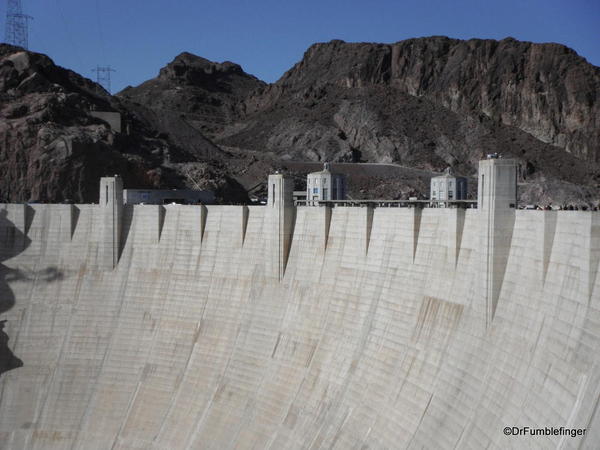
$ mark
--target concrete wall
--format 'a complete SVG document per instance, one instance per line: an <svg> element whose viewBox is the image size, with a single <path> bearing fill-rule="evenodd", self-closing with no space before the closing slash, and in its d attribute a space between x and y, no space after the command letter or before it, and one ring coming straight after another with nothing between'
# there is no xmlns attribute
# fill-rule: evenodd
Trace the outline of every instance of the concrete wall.
<svg viewBox="0 0 600 450"><path fill-rule="evenodd" d="M101 205L0 205L0 314L9 349L23 365L0 374L0 449L204 448L338 449L395 448L600 448L600 276L600 215L592 212L516 211L494 314L490 317L481 283L481 219L479 210L297 207L289 253L281 281L273 262L282 249L273 243L274 214L265 207L210 206L124 206L119 259L114 269L104 265ZM584 438L554 436L506 437L502 431L505 426L588 428Z"/></svg>
<svg viewBox="0 0 600 450"><path fill-rule="evenodd" d="M121 119L121 114L117 112L101 111L89 111L89 115L100 119L106 122L110 126L112 130L116 132L121 133L122 124Z"/></svg>

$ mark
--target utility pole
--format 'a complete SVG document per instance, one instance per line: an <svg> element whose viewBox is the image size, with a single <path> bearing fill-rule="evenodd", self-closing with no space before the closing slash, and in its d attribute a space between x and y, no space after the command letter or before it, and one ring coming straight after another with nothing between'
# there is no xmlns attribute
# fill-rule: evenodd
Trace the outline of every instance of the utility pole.
<svg viewBox="0 0 600 450"><path fill-rule="evenodd" d="M5 42L28 50L28 39L29 35L28 30L28 22L34 18L23 13L21 2L20 0L7 0L6 26L5 31Z"/></svg>
<svg viewBox="0 0 600 450"><path fill-rule="evenodd" d="M106 89L109 94L111 94L111 77L110 72L117 72L109 66L98 66L91 71L96 73L97 83L101 85Z"/></svg>

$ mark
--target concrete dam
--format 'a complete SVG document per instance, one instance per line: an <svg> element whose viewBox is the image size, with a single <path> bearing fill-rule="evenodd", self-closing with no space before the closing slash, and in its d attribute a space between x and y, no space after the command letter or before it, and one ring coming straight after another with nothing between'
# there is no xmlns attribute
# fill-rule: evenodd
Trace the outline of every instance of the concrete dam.
<svg viewBox="0 0 600 450"><path fill-rule="evenodd" d="M281 175L270 175L267 206L122 205L119 178L102 178L99 205L0 204L0 449L419 449L600 448L600 276L600 213L588 211L528 211L514 209L515 174L503 159L481 162L478 208L294 207L289 180Z"/></svg>

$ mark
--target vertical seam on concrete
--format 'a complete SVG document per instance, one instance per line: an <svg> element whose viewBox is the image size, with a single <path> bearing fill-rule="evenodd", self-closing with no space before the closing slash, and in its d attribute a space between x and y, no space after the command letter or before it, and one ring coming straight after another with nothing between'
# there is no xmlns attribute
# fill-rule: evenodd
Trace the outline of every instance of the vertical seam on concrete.
<svg viewBox="0 0 600 450"><path fill-rule="evenodd" d="M161 205L160 204L157 208L158 216L158 242L160 242L165 219L166 211L165 207Z"/></svg>
<svg viewBox="0 0 600 450"><path fill-rule="evenodd" d="M241 246L243 247L245 240L246 231L247 227L249 211L247 206L242 206L242 210L241 231Z"/></svg>
<svg viewBox="0 0 600 450"><path fill-rule="evenodd" d="M24 228L23 232L25 236L27 236L31 227L35 213L35 211L30 205L27 204L23 205L24 212L23 210L24 218L23 216L24 221Z"/></svg>
<svg viewBox="0 0 600 450"><path fill-rule="evenodd" d="M71 205L71 240L73 239L79 220L80 213L80 209L75 205Z"/></svg>
<svg viewBox="0 0 600 450"><path fill-rule="evenodd" d="M412 208L413 212L412 222L413 230L413 247L412 262L415 262L418 245L418 240L420 232L420 228L422 212L421 208L417 207Z"/></svg>
<svg viewBox="0 0 600 450"><path fill-rule="evenodd" d="M543 249L542 271L543 269L542 278L542 283L545 284L546 278L548 271L556 231L557 219L557 212L544 212L543 215L544 234L543 241Z"/></svg>
<svg viewBox="0 0 600 450"><path fill-rule="evenodd" d="M589 274L588 299L588 303L590 302L597 277L600 257L600 221L597 214L590 212L590 227L589 231L590 235L589 262Z"/></svg>
<svg viewBox="0 0 600 450"><path fill-rule="evenodd" d="M206 226L207 214L207 210L206 206L202 205L200 205L200 239L201 245L204 241L204 233Z"/></svg>
<svg viewBox="0 0 600 450"><path fill-rule="evenodd" d="M367 255L369 250L371 233L372 228L373 218L374 208L370 206L367 206L366 219L366 236L365 255Z"/></svg>
<svg viewBox="0 0 600 450"><path fill-rule="evenodd" d="M454 266L457 267L461 251L462 245L462 240L465 223L466 217L466 211L463 209L458 209L456 214L457 214L456 238L456 255L455 262Z"/></svg>
<svg viewBox="0 0 600 450"><path fill-rule="evenodd" d="M112 258L113 262L112 267L113 271L116 267L118 262L118 260L120 233L120 229L118 229L117 210L117 200L116 189L117 188L113 189L112 210Z"/></svg>
<svg viewBox="0 0 600 450"><path fill-rule="evenodd" d="M276 187L273 183L273 207L276 202L278 205L276 210L277 218L277 236L278 242L276 262L277 260L277 269L278 281L281 282L283 275L283 268L282 251L283 253L282 244L282 235L285 229L285 206L286 208L285 199L285 178L282 178L277 197L277 202L276 201L275 191Z"/></svg>
<svg viewBox="0 0 600 450"><path fill-rule="evenodd" d="M134 216L134 205L124 205L122 219L121 234L120 243L119 258L121 258L131 233L131 229L133 224Z"/></svg>
<svg viewBox="0 0 600 450"><path fill-rule="evenodd" d="M331 221L332 207L330 206L325 206L325 214L324 221L325 219L324 228L324 254L327 250L329 234Z"/></svg>
<svg viewBox="0 0 600 450"><path fill-rule="evenodd" d="M295 227L296 219L296 211L297 211L296 207L291 207L291 217L289 218L290 222L289 234L289 238L287 242L284 242L283 265L283 272L281 276L281 281L284 277L286 272L290 252L294 236Z"/></svg>

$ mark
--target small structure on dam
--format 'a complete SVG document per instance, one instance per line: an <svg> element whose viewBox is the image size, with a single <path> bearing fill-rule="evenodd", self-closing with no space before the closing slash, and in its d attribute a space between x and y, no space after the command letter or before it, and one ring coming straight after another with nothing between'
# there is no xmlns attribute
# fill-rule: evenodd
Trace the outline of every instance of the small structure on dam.
<svg viewBox="0 0 600 450"><path fill-rule="evenodd" d="M263 449L364 449L600 448L600 212L516 210L516 161L492 158L479 163L477 208L430 208L426 199L417 207L385 207L372 203L355 207L327 200L312 208L294 205L292 179L280 173L268 176L268 202L263 206L205 205L124 205L120 178L102 178L98 204L0 204L0 353L7 359L0 367L0 449Z"/></svg>
<svg viewBox="0 0 600 450"><path fill-rule="evenodd" d="M432 177L430 184L430 200L432 205L440 207L444 207L447 206L449 201L463 200L467 200L467 178L456 176L451 173L451 168L447 168L444 174L436 177Z"/></svg>
<svg viewBox="0 0 600 450"><path fill-rule="evenodd" d="M346 177L344 174L332 172L329 163L324 163L324 167L322 171L309 173L307 177L307 185L306 196L307 204L314 206L319 204L320 201L346 200Z"/></svg>

